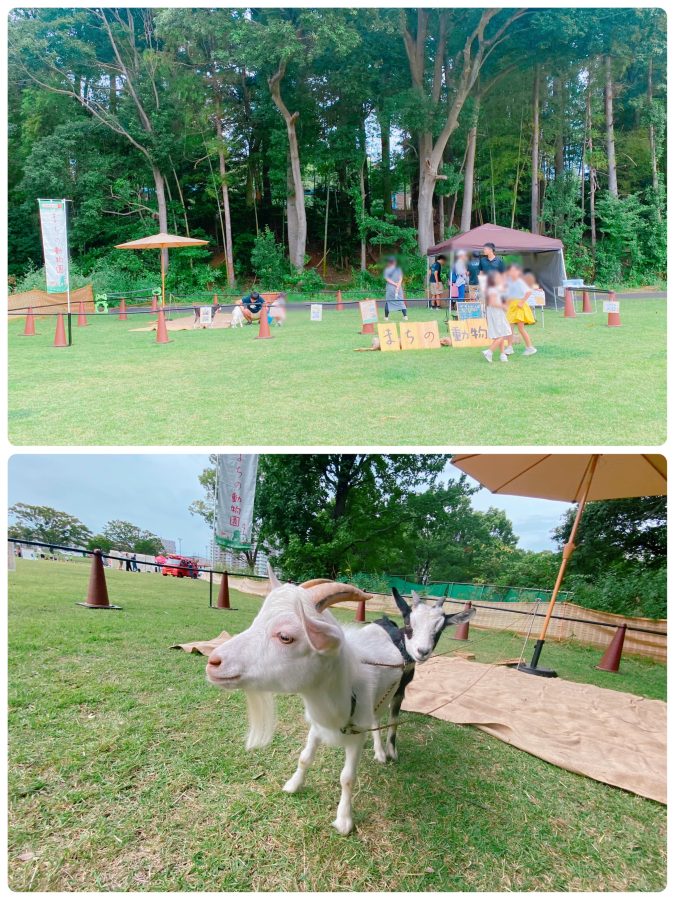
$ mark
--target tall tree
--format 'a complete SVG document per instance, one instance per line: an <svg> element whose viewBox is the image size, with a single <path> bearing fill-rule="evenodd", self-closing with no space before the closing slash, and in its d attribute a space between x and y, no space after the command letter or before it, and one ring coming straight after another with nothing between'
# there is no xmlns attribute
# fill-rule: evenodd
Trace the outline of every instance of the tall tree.
<svg viewBox="0 0 675 900"><path fill-rule="evenodd" d="M612 75L612 57L608 52L604 58L605 85L604 83L606 144L608 179L608 191L614 197L618 198L618 188L615 139L614 130L614 87Z"/></svg>
<svg viewBox="0 0 675 900"><path fill-rule="evenodd" d="M10 520L8 534L10 538L38 541L48 546L58 545L78 548L85 547L92 533L89 528L76 517L48 506L17 503L9 508Z"/></svg>

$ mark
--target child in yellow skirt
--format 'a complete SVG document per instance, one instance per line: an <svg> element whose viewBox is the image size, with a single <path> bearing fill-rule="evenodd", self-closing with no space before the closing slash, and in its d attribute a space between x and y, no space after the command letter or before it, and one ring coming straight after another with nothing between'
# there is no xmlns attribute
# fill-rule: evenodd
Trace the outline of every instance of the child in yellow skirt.
<svg viewBox="0 0 675 900"><path fill-rule="evenodd" d="M505 289L507 305L506 318L509 323L516 326L526 346L523 356L533 356L537 351L533 345L530 337L525 329L526 325L534 324L536 320L528 303L528 299L532 291L522 279L522 270L517 264L511 264L507 270L507 277ZM506 356L513 354L513 337L512 335L505 351Z"/></svg>

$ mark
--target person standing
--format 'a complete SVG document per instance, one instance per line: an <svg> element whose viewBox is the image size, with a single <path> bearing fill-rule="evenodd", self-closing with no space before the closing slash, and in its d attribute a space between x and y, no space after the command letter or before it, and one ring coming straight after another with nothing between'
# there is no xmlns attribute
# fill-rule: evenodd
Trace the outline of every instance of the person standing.
<svg viewBox="0 0 675 900"><path fill-rule="evenodd" d="M476 300L478 296L479 284L479 273L481 270L481 259L479 250L473 250L467 263L469 300Z"/></svg>
<svg viewBox="0 0 675 900"><path fill-rule="evenodd" d="M458 251L453 264L451 278L451 283L456 286L456 299L462 302L465 298L465 291L469 276L467 266L467 256L465 251Z"/></svg>
<svg viewBox="0 0 675 900"><path fill-rule="evenodd" d="M443 267L447 262L447 258L443 255L437 255L430 269L429 291L430 295L430 307L434 309L441 309L439 301L443 290L442 277L442 271Z"/></svg>
<svg viewBox="0 0 675 900"><path fill-rule="evenodd" d="M495 271L488 276L488 285L486 291L486 315L488 327L488 338L492 340L491 346L482 352L486 360L491 363L493 359L494 350L499 350L501 362L508 362L508 356L505 350L505 343L511 338L512 330L507 318L504 307L503 280L502 274Z"/></svg>
<svg viewBox="0 0 675 900"><path fill-rule="evenodd" d="M407 310L403 294L403 273L395 257L388 257L383 274L385 282L385 321L388 321L390 312L402 311L403 319L407 321Z"/></svg>
<svg viewBox="0 0 675 900"><path fill-rule="evenodd" d="M508 269L505 290L507 305L506 318L509 323L516 326L526 346L523 356L530 356L537 352L524 326L536 322L528 301L532 291L522 278L522 270L517 264L511 264ZM506 355L513 355L513 336L510 337L506 351Z"/></svg>
<svg viewBox="0 0 675 900"><path fill-rule="evenodd" d="M480 270L488 276L493 270L503 274L507 269L502 258L496 255L496 251L494 243L488 242L483 247L483 255L480 261Z"/></svg>

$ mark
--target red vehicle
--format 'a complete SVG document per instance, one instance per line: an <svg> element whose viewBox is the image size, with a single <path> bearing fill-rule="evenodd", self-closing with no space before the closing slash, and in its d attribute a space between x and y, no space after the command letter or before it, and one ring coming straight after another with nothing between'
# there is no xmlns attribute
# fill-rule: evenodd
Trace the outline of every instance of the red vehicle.
<svg viewBox="0 0 675 900"><path fill-rule="evenodd" d="M167 557L163 558L163 562L161 572L163 576L172 576L181 578L188 577L195 579L198 577L198 564L196 560L176 554L169 554ZM158 563L161 558L157 558Z"/></svg>

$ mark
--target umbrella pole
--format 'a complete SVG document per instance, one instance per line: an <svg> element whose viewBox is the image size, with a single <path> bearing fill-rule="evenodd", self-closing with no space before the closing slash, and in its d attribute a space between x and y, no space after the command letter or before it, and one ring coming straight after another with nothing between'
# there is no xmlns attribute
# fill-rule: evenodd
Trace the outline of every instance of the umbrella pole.
<svg viewBox="0 0 675 900"><path fill-rule="evenodd" d="M556 677L557 673L553 670L547 669L539 669L538 664L545 641L547 630L552 616L559 591L564 577L568 562L575 549L575 540L598 462L599 454L593 454L584 474L585 484L581 495L569 538L562 551L562 559L539 637L535 644L532 659L530 665L522 663L517 667L521 671L546 677Z"/></svg>
<svg viewBox="0 0 675 900"><path fill-rule="evenodd" d="M164 255L164 250L162 247L160 250L161 280L162 298L162 308L166 307L165 306L165 278Z"/></svg>

